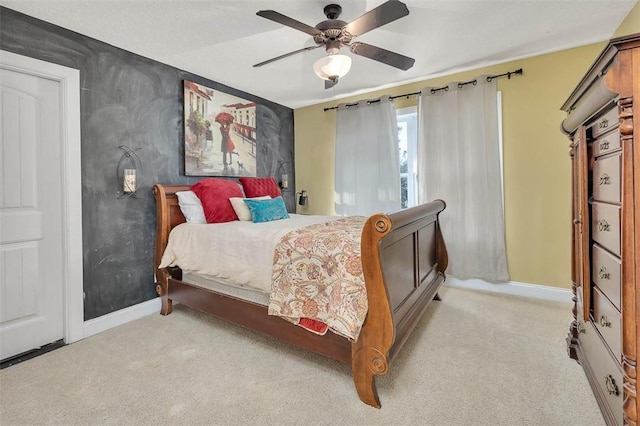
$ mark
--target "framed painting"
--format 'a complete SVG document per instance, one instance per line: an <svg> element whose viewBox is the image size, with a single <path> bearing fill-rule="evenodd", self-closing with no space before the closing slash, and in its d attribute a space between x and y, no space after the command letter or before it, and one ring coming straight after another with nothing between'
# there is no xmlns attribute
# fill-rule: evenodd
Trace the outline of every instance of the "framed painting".
<svg viewBox="0 0 640 426"><path fill-rule="evenodd" d="M184 79L184 134L185 176L256 176L256 103L189 81Z"/></svg>

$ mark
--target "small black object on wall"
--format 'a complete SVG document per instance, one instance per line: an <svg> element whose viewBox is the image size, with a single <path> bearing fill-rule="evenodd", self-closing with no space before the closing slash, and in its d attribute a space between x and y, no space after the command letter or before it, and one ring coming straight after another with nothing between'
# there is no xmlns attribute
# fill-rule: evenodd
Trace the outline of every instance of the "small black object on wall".
<svg viewBox="0 0 640 426"><path fill-rule="evenodd" d="M302 190L302 191L298 193L299 197L298 200L298 204L302 206L306 206L308 203L308 199L307 192L306 190Z"/></svg>

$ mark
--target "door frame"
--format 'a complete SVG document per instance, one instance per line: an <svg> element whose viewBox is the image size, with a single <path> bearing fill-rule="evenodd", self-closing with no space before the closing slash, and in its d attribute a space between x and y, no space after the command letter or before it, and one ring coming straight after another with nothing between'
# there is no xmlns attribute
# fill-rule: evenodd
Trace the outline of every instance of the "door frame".
<svg viewBox="0 0 640 426"><path fill-rule="evenodd" d="M82 224L81 150L80 111L80 74L79 70L43 61L6 51L0 49L0 68L31 75L59 82L60 86L61 112L61 150L63 229L63 307L64 341L70 343L80 340L84 337L84 326Z"/></svg>

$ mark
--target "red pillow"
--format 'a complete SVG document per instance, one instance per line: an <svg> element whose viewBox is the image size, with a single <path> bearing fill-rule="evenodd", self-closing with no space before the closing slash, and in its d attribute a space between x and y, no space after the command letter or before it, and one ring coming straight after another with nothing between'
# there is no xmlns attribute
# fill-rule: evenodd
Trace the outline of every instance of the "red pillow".
<svg viewBox="0 0 640 426"><path fill-rule="evenodd" d="M272 199L282 195L279 187L273 177L265 177L261 178L255 177L240 177L239 179L245 193L246 198L252 198L264 196L270 196Z"/></svg>
<svg viewBox="0 0 640 426"><path fill-rule="evenodd" d="M210 178L202 180L190 187L190 188L198 197L202 203L207 223L218 223L227 222L239 220L229 200L230 197L242 197L242 191L237 183L233 180L217 179Z"/></svg>

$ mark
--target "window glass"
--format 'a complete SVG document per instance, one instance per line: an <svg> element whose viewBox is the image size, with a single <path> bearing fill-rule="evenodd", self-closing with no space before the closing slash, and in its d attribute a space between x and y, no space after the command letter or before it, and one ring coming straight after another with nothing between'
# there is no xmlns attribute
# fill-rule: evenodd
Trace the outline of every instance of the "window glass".
<svg viewBox="0 0 640 426"><path fill-rule="evenodd" d="M400 164L401 186L402 208L411 207L417 205L417 111L416 107L397 109L398 135L398 144Z"/></svg>

